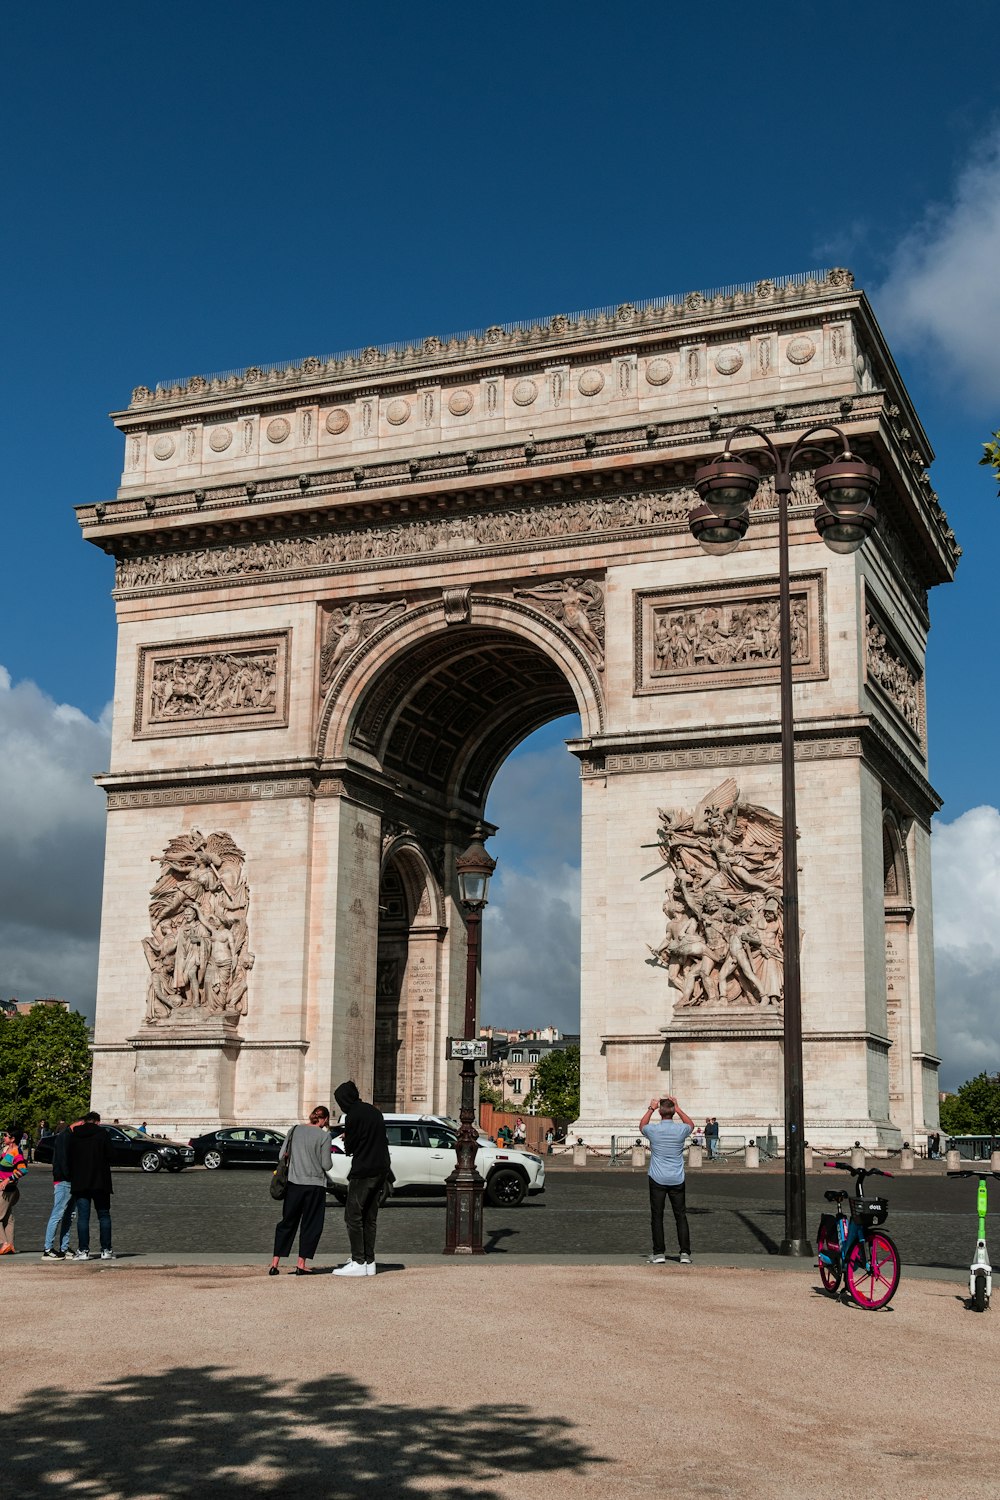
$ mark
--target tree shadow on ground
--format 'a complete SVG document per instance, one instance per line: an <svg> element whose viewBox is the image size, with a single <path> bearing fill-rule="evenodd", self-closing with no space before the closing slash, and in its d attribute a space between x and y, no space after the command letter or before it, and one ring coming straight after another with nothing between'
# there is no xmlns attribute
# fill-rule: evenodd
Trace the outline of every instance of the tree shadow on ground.
<svg viewBox="0 0 1000 1500"><path fill-rule="evenodd" d="M340 1373L293 1384L213 1367L175 1367L158 1375L130 1376L77 1392L45 1387L28 1394L17 1409L7 1409L19 1435L4 1453L5 1493L26 1500L82 1494L128 1500L242 1500L268 1496L268 1500L354 1500L375 1496L445 1500L501 1500L500 1475L579 1472L610 1461L574 1439L567 1419L539 1414L523 1406L418 1406L378 1403L362 1383Z"/></svg>

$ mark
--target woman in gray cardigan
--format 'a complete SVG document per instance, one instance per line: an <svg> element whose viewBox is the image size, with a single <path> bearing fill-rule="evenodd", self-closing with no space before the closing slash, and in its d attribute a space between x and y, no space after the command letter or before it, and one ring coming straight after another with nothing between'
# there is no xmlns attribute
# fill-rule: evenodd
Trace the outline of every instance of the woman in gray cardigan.
<svg viewBox="0 0 1000 1500"><path fill-rule="evenodd" d="M308 1124L296 1124L289 1132L279 1154L280 1159L289 1158L287 1189L283 1202L283 1215L275 1229L274 1252L268 1275L276 1276L279 1270L279 1260L290 1253L297 1229L299 1231L299 1253L294 1275L314 1274L307 1264L315 1255L323 1229L325 1215L327 1172L332 1164L328 1109L318 1105L310 1114Z"/></svg>

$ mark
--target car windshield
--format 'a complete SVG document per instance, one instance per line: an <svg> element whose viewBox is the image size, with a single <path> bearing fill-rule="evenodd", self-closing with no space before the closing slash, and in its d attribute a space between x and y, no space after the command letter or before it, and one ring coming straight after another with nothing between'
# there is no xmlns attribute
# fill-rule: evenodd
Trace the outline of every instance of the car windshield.
<svg viewBox="0 0 1000 1500"><path fill-rule="evenodd" d="M105 1128L110 1128L123 1134L130 1139L134 1140L143 1141L149 1139L148 1135L131 1126L117 1125Z"/></svg>

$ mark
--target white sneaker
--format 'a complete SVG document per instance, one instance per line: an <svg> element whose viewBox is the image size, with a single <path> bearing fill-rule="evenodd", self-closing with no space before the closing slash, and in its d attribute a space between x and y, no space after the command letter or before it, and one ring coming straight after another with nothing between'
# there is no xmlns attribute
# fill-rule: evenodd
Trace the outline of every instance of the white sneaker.
<svg viewBox="0 0 1000 1500"><path fill-rule="evenodd" d="M90 1259L90 1252L87 1250L78 1250L73 1257L74 1260L79 1261L86 1261Z"/></svg>
<svg viewBox="0 0 1000 1500"><path fill-rule="evenodd" d="M358 1263L352 1260L342 1266L335 1268L332 1274L335 1276L352 1277L364 1277L368 1275L367 1265L364 1262Z"/></svg>
<svg viewBox="0 0 1000 1500"><path fill-rule="evenodd" d="M376 1266L374 1262L366 1263L366 1274L369 1276L376 1276Z"/></svg>
<svg viewBox="0 0 1000 1500"><path fill-rule="evenodd" d="M649 1264L666 1264L666 1258L665 1254L660 1254L654 1253L647 1257Z"/></svg>
<svg viewBox="0 0 1000 1500"><path fill-rule="evenodd" d="M115 1252L111 1249L105 1249L100 1252L100 1256L101 1260L111 1260L115 1258Z"/></svg>
<svg viewBox="0 0 1000 1500"><path fill-rule="evenodd" d="M679 1258L679 1263L683 1265L690 1265L692 1262L691 1255L686 1253L682 1253Z"/></svg>

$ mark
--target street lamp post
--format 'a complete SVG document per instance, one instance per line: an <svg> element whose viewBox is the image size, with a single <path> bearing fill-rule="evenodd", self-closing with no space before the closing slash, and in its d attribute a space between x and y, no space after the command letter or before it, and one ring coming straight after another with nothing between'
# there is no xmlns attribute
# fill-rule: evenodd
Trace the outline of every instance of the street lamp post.
<svg viewBox="0 0 1000 1500"><path fill-rule="evenodd" d="M461 1082L460 1129L456 1141L456 1167L446 1180L447 1197L445 1254L483 1254L483 1207L484 1181L476 1166L477 1140L476 1069L474 1060L466 1056L462 1061ZM481 913L487 904L489 883L496 865L485 849L483 842L484 830L482 824L477 824L471 845L456 861L460 903L466 916L467 944L464 1038L470 1042L475 1036L478 962Z"/></svg>
<svg viewBox="0 0 1000 1500"><path fill-rule="evenodd" d="M773 467L779 526L779 617L782 810L783 1001L785 1149L785 1231L780 1253L791 1256L811 1256L806 1226L806 1201L799 907L798 901L788 508L794 462L805 452L818 452L828 461L815 472L814 483L821 502L814 512L814 525L827 546L837 553L855 552L872 532L878 519L873 500L880 472L852 455L841 429L825 424L811 428L782 456L767 435L754 426L740 426L730 433L721 457L695 471L694 482L702 503L690 512L689 527L703 549L712 554L733 552L748 531L749 506L762 476L754 466L729 451L733 437L752 434L763 440L765 450L752 450L750 457L769 457ZM827 450L809 439L818 433L834 433L842 445L841 458L831 460Z"/></svg>

